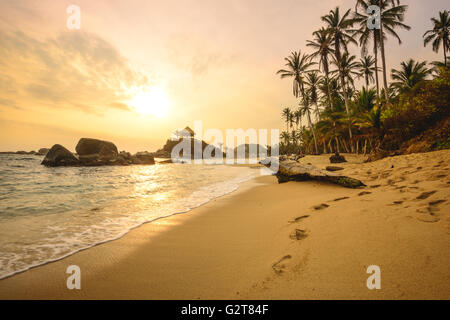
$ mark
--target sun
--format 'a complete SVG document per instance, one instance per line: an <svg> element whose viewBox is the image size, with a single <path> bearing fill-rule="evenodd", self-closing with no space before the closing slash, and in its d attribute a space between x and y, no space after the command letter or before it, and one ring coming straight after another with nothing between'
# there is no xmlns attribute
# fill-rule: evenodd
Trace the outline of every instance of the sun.
<svg viewBox="0 0 450 320"><path fill-rule="evenodd" d="M142 115L151 115L155 116L159 118L167 116L169 109L170 101L165 92L164 87L160 86L153 86L149 90L137 92L131 100L129 104L133 107L136 112Z"/></svg>

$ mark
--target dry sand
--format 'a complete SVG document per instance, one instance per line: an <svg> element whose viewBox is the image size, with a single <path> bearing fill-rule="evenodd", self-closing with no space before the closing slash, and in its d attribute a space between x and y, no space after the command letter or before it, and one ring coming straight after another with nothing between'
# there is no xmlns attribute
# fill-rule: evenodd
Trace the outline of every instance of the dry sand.
<svg viewBox="0 0 450 320"><path fill-rule="evenodd" d="M345 169L342 173L360 179L367 184L367 188L354 190L317 182L294 182L278 185L275 177L268 176L243 184L237 192L220 198L190 212L147 224L132 231L120 239L94 247L53 263L42 266L0 281L0 298L7 299L25 298L66 299L142 298L151 299L450 299L450 187L449 170L450 150L388 158L373 163L361 164L362 157L346 155L350 162L342 165ZM65 269L70 265L79 265L82 273L81 290L67 290ZM369 265L378 265L381 269L381 290L369 290L366 286L367 275L366 270ZM309 156L300 160L324 167L328 164L325 156L314 157Z"/></svg>

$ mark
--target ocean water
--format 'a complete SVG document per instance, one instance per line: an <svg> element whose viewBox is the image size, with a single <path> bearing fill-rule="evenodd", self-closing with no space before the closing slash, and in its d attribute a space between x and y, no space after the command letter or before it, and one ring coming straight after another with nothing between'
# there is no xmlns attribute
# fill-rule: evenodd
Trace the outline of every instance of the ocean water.
<svg viewBox="0 0 450 320"><path fill-rule="evenodd" d="M108 167L72 167L47 168L41 165L42 157L26 155L0 155L0 279L41 264L61 258L94 245L119 238L135 227L156 219L180 213L184 213L211 200L236 190L241 182L247 181L260 174L259 170L243 167L221 165L173 164L146 166Z"/></svg>

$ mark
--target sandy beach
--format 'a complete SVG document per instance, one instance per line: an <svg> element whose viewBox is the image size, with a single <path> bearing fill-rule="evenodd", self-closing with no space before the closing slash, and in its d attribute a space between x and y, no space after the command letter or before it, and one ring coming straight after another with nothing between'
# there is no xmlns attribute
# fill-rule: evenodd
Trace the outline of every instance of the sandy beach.
<svg viewBox="0 0 450 320"><path fill-rule="evenodd" d="M275 176L263 176L241 185L238 191L217 199L187 213L151 222L133 230L120 239L96 246L55 262L40 266L0 281L0 299L290 299L450 299L450 206L448 201L450 193L449 165L450 150L393 157L370 163L362 163L364 156L346 155L349 162L342 165L344 174L362 180L368 187L361 189L348 189L330 184L315 182L293 182L278 184ZM378 265L381 269L381 290L370 290L365 286L368 275L365 271L369 265ZM81 290L68 290L66 268L71 265L78 265L81 269ZM311 163L323 168L329 164L327 156L306 156L300 162Z"/></svg>

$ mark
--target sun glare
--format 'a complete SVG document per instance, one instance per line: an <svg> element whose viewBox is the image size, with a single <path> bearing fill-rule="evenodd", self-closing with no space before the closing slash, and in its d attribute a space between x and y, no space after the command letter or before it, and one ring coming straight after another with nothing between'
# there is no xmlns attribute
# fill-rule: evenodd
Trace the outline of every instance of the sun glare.
<svg viewBox="0 0 450 320"><path fill-rule="evenodd" d="M163 87L159 86L154 86L148 90L139 92L134 96L130 102L130 105L134 108L136 112L142 115L153 115L157 117L165 117L168 113L170 102L167 96Z"/></svg>

